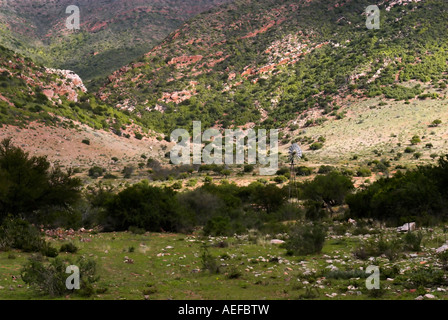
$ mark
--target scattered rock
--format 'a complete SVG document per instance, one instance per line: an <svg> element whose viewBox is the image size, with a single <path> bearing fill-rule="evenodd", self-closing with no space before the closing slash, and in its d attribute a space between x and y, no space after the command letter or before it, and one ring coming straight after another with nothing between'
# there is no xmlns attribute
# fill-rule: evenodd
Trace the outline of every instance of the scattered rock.
<svg viewBox="0 0 448 320"><path fill-rule="evenodd" d="M403 232L412 231L416 230L416 226L415 222L408 222L410 223L406 223L402 226L397 228L398 233L399 232Z"/></svg>
<svg viewBox="0 0 448 320"><path fill-rule="evenodd" d="M441 253L447 250L448 250L448 244L445 244L440 247L436 249L436 253Z"/></svg>
<svg viewBox="0 0 448 320"><path fill-rule="evenodd" d="M424 298L431 299L435 299L436 297L434 295L430 294L426 294L425 293Z"/></svg>
<svg viewBox="0 0 448 320"><path fill-rule="evenodd" d="M134 260L126 256L124 258L124 263L133 264L134 262Z"/></svg>
<svg viewBox="0 0 448 320"><path fill-rule="evenodd" d="M269 242L272 244L283 244L285 241L278 239L273 239Z"/></svg>

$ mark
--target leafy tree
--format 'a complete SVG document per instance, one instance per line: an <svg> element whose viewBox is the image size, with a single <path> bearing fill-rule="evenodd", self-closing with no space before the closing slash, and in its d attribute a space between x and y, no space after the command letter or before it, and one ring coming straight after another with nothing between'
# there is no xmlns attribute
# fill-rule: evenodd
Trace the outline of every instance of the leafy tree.
<svg viewBox="0 0 448 320"><path fill-rule="evenodd" d="M123 231L128 229L131 226L142 228L148 231L158 232L163 231L175 232L179 230L180 222L178 203L175 197L175 192L170 188L159 188L151 186L146 180L134 185L122 191L116 195L106 203L106 208L107 214L104 222L107 230Z"/></svg>
<svg viewBox="0 0 448 320"><path fill-rule="evenodd" d="M279 208L285 203L287 194L285 190L278 187L272 184L269 184L265 186L259 183L249 185L249 191L251 194L251 199L255 205L259 206L263 209L268 213L275 212Z"/></svg>
<svg viewBox="0 0 448 320"><path fill-rule="evenodd" d="M388 221L392 221L398 225L410 219L416 220L422 223L429 223L428 217L442 218L446 217L448 178L448 164L447 157L441 157L438 162L438 166L430 166L418 167L417 169L403 173L399 171L391 178L383 178L373 183L365 189L357 192L356 194L348 195L346 201L353 216L372 218Z"/></svg>
<svg viewBox="0 0 448 320"><path fill-rule="evenodd" d="M421 140L419 136L415 135L415 137L414 135L410 141L412 145L415 145L421 142Z"/></svg>
<svg viewBox="0 0 448 320"><path fill-rule="evenodd" d="M300 255L306 255L320 253L323 247L325 240L326 234L326 230L324 226L315 222L314 224L302 225L298 225L292 228L289 238L286 243L286 248L289 254Z"/></svg>
<svg viewBox="0 0 448 320"><path fill-rule="evenodd" d="M346 196L354 187L350 178L341 174L341 173L333 171L325 175L316 176L314 180L303 184L303 198L322 203L327 208L330 213L333 213L332 207L334 206L343 204Z"/></svg>
<svg viewBox="0 0 448 320"><path fill-rule="evenodd" d="M439 119L434 120L431 124L430 127L437 127L443 122Z"/></svg>
<svg viewBox="0 0 448 320"><path fill-rule="evenodd" d="M1 140L0 148L0 223L7 215L18 216L22 216L31 218L32 213L37 210L42 210L57 206L64 207L74 203L79 199L80 195L81 179L72 177L72 171L64 172L58 167L51 168L50 164L45 157L30 157L29 154L18 147L13 146L11 138Z"/></svg>

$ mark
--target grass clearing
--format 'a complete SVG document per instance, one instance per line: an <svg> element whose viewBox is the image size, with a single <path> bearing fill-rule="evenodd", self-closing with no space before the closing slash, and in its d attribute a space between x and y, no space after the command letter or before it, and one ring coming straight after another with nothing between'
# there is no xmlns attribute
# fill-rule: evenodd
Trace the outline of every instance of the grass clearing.
<svg viewBox="0 0 448 320"><path fill-rule="evenodd" d="M425 238L421 252L400 254L398 259L390 261L383 256L362 260L356 259L352 253L354 249L374 235L337 235L331 232L327 237L322 253L300 257L286 255L286 250L277 244L270 244L270 238L247 236L204 238L194 235L148 233L137 235L129 232L88 234L78 232L69 238L79 249L76 254L62 253L58 257L74 257L85 255L97 261L99 280L94 286L96 292L90 299L119 300L149 300L180 299L184 300L237 299L259 300L292 299L413 299L422 294L422 288L396 283L393 276L397 278L415 269L439 266L434 250L445 236L440 228L433 231L424 230ZM20 271L30 254L19 252L0 252L0 299L49 299L33 291L21 280ZM366 289L363 277L358 276L370 265L378 265L383 272L381 284L382 292L373 293ZM201 248L205 243L219 267L219 273L210 273L201 267ZM441 299L448 298L445 291L448 287L441 283L423 289ZM383 235L387 238L395 237L396 229L383 229ZM48 239L54 247L58 248L68 240ZM58 299L82 299L77 296L70 295ZM391 274L394 265L400 274Z"/></svg>

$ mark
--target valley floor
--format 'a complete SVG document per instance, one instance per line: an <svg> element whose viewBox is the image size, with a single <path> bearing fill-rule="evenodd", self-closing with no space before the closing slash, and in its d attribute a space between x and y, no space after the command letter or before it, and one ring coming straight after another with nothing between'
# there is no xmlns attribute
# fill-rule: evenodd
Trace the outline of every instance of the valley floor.
<svg viewBox="0 0 448 320"><path fill-rule="evenodd" d="M270 241L274 238L283 238L287 235L266 236L250 235L230 237L202 238L196 235L149 233L139 235L128 232L116 233L75 232L69 235L65 231L48 239L56 249L69 240L80 249L76 254L60 253L59 257L75 260L77 256L84 255L96 260L100 279L94 285L97 291L90 299L118 300L160 300L173 299L190 300L230 299L269 300L284 299L288 300L307 299L331 300L364 299L448 299L448 286L444 275L440 283L436 283L435 273L440 273L443 268L434 250L446 241L446 236L441 229L421 229L424 236L421 250L417 252L401 252L396 260L390 261L384 256L359 260L352 253L363 241L375 238L374 234L351 235L355 229L348 229L346 234L337 235L336 228L328 235L321 254L299 257L286 255L286 250ZM21 280L20 271L30 254L19 252L0 252L0 299L51 299L36 293ZM201 258L203 252L201 248L204 243L209 245L209 251L220 267L220 273L211 274L203 269ZM365 278L369 276L365 270L370 265L380 266L380 290L367 290ZM398 236L395 229L380 229L383 236L388 242ZM76 295L69 295L57 299L81 299ZM373 234L378 229L369 229Z"/></svg>

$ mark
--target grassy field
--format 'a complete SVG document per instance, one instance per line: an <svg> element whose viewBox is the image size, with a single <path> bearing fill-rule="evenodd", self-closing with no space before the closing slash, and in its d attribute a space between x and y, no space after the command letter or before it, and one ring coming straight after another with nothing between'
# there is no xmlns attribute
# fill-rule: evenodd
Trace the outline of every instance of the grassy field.
<svg viewBox="0 0 448 320"><path fill-rule="evenodd" d="M265 236L252 234L225 238L203 238L198 235L148 233L139 235L128 232L120 233L102 233L76 232L72 235L65 235L61 238L47 238L56 249L68 241L72 242L80 249L76 254L60 253L58 257L67 258L83 255L96 260L100 279L94 285L97 291L90 299L121 300L151 300L180 299L184 300L235 299L268 300L285 299L412 299L427 294L435 295L433 299L448 299L446 279L439 283L429 283L436 278L426 274L432 270L443 270L434 250L446 241L446 235L439 229L422 231L424 236L420 252L401 252L397 259L390 261L384 256L359 261L352 253L364 241L377 236L373 234L353 235L354 227L342 228L342 224L336 223L328 235L321 254L302 257L286 256L286 250L277 244L271 244L271 238L282 238L287 235ZM51 297L42 295L26 285L21 278L20 271L30 254L21 252L0 252L0 299L51 299ZM365 268L370 265L380 266L381 289L371 291L366 289ZM204 269L201 260L204 244L208 245L210 253L219 266L220 272L212 274ZM390 241L398 236L395 229L381 229L382 236ZM71 294L56 299L83 299L77 295ZM378 228L366 232L379 232Z"/></svg>
<svg viewBox="0 0 448 320"><path fill-rule="evenodd" d="M448 121L445 101L428 99L424 100L411 100L408 104L403 101L384 100L375 98L355 101L347 106L347 114L343 119L326 121L322 125L306 128L304 133L300 134L301 130L295 131L292 136L296 137L307 136L316 139L321 136L326 138L323 149L316 151L311 151L304 147L310 163L340 165L346 165L355 163L350 159L356 155L359 162L378 158L374 151L376 150L383 155L379 158L394 158L397 153L404 153L404 149L411 145L410 140L415 134L421 138L421 142L411 147L422 153L422 157L418 160L413 159L411 154L404 154L398 163L402 164L417 163L431 161L430 154L435 153L440 154L448 152L447 137L446 132ZM443 124L437 127L430 127L431 122L439 118ZM434 147L426 148L426 143L431 143Z"/></svg>

